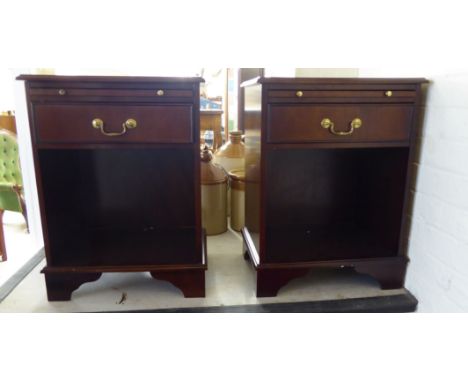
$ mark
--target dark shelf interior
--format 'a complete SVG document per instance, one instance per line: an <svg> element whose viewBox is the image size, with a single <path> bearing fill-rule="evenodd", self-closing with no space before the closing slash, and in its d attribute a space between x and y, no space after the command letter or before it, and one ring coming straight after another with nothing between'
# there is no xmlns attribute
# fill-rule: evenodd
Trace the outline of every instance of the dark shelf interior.
<svg viewBox="0 0 468 382"><path fill-rule="evenodd" d="M38 151L47 222L51 261L50 265L57 266L145 265L155 265L177 263L200 263L200 254L195 252L196 244L194 153L192 148L158 148L118 149L45 149Z"/></svg>
<svg viewBox="0 0 468 382"><path fill-rule="evenodd" d="M398 254L409 148L394 148L334 149L285 149L269 152L266 161L266 186L268 190L266 204L266 246L267 262L286 262L387 257L398 256Z"/></svg>

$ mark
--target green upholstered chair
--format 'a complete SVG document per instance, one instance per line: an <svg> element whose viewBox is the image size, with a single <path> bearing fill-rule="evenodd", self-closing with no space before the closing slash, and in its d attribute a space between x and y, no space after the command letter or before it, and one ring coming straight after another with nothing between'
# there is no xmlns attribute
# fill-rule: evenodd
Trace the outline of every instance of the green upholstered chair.
<svg viewBox="0 0 468 382"><path fill-rule="evenodd" d="M23 193L23 186L20 166L19 161L18 143L15 135L8 130L0 129L0 249L2 260L5 261L7 257L5 247L3 229L3 214L5 210L18 212L22 213L26 221L26 225L28 225L26 210Z"/></svg>

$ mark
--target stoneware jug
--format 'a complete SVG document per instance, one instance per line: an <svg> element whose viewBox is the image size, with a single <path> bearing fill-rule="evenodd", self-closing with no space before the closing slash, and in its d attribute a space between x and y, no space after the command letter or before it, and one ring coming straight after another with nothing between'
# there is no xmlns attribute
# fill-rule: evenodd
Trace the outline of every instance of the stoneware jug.
<svg viewBox="0 0 468 382"><path fill-rule="evenodd" d="M202 199L201 203L202 211L202 225L205 230L207 235L215 235L223 233L227 230L227 200L228 176L222 167L212 162L212 153L205 147L201 154L201 193Z"/></svg>
<svg viewBox="0 0 468 382"><path fill-rule="evenodd" d="M224 144L215 154L214 162L221 165L224 169L228 172L235 169L243 169L245 161L245 147L242 141L242 132L238 131L234 131L229 133L229 141ZM228 191L228 217L230 214L230 191Z"/></svg>
<svg viewBox="0 0 468 382"><path fill-rule="evenodd" d="M230 180L231 202L231 208L230 225L232 229L236 231L240 231L244 227L245 215L245 173L244 169L234 169L229 172Z"/></svg>

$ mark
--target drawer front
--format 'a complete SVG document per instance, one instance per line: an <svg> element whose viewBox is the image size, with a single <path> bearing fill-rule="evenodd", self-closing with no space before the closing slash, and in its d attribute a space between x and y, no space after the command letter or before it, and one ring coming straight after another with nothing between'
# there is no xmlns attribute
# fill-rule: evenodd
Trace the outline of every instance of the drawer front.
<svg viewBox="0 0 468 382"><path fill-rule="evenodd" d="M272 143L336 142L362 142L409 141L413 110L413 106L397 105L355 105L275 105L268 106L268 141Z"/></svg>
<svg viewBox="0 0 468 382"><path fill-rule="evenodd" d="M165 87L156 87L153 89L120 89L98 88L94 89L84 88L75 88L64 86L65 87L47 88L31 88L29 91L29 95L33 98L38 97L44 99L53 98L68 101L81 97L93 99L99 97L112 99L118 101L119 98L141 98L142 100L146 99L152 102L165 101L163 100L178 98L193 98L193 91L189 89L172 89Z"/></svg>
<svg viewBox="0 0 468 382"><path fill-rule="evenodd" d="M386 89L350 90L337 89L339 90L269 90L268 97L271 102L291 102L292 99L296 102L339 103L345 102L368 103L411 103L415 101L417 91L409 89L402 89L388 88Z"/></svg>
<svg viewBox="0 0 468 382"><path fill-rule="evenodd" d="M192 105L163 105L133 106L129 105L121 106L81 104L62 105L36 104L34 108L34 117L37 143L117 143L121 142L136 143L190 143L193 139ZM124 125L129 120L136 121L136 128L130 124Z"/></svg>

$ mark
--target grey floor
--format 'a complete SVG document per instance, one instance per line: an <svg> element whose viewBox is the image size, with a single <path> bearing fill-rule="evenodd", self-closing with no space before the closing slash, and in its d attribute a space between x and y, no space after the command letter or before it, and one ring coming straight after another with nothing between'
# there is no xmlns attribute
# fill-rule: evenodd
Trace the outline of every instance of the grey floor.
<svg viewBox="0 0 468 382"><path fill-rule="evenodd" d="M245 261L242 255L242 244L240 234L229 230L224 234L208 238L209 269L206 274L206 298L186 299L179 290L167 282L152 279L148 273L103 274L98 281L85 284L73 293L71 302L48 302L43 275L39 273L46 261L42 261L0 304L0 312L85 312L151 310L192 307L209 307L311 301L319 301L393 295L400 294L405 290L382 291L375 280L368 276L356 274L351 272L325 271L318 274L310 274L302 278L294 280L281 289L277 297L271 298L256 298L255 293L255 272L249 263Z"/></svg>
<svg viewBox="0 0 468 382"><path fill-rule="evenodd" d="M27 233L25 221L23 215L20 213L9 211L5 211L3 218L3 228L8 259L7 261L1 262L0 260L0 288L8 280L19 271L22 266L37 252L35 244L30 234Z"/></svg>

